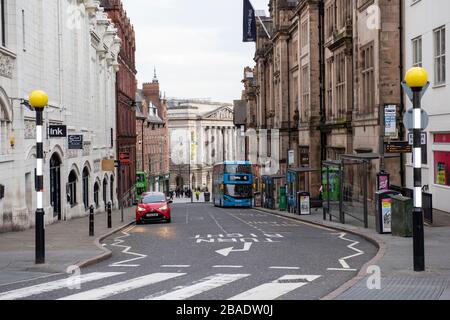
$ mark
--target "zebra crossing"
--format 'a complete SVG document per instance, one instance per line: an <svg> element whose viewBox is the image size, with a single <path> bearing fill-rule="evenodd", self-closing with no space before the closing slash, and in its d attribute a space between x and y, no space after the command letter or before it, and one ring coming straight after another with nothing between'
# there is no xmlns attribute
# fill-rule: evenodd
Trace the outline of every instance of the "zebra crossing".
<svg viewBox="0 0 450 320"><path fill-rule="evenodd" d="M241 280L251 278L251 274L242 273L230 274L219 273L208 276L195 281L182 280L188 273L174 272L159 272L116 282L111 282L119 276L125 276L126 272L95 272L81 275L75 281L71 278L66 278L0 293L0 300L12 300L38 298L50 293L58 300L100 300L110 298L136 290L144 297L135 297L141 300L185 300L193 298L204 293L209 293ZM258 285L234 296L223 298L230 300L274 300L303 287L320 278L320 275L295 275L289 274ZM152 285L160 284L170 280L179 281L180 285L164 291L152 293ZM82 289L83 285L89 283L93 285L98 280L112 280L106 285L84 291L80 290L74 290L74 282L78 285L77 289ZM77 293L67 295L67 288ZM144 290L146 294L142 294Z"/></svg>

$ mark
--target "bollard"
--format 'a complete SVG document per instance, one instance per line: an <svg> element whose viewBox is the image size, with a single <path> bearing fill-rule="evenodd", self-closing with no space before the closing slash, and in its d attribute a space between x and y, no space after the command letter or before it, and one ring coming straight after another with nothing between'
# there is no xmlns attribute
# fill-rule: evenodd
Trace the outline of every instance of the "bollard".
<svg viewBox="0 0 450 320"><path fill-rule="evenodd" d="M108 228L111 229L112 227L112 205L110 201L107 206L107 210L108 224Z"/></svg>
<svg viewBox="0 0 450 320"><path fill-rule="evenodd" d="M89 224L89 236L94 236L94 207L92 204L90 207Z"/></svg>

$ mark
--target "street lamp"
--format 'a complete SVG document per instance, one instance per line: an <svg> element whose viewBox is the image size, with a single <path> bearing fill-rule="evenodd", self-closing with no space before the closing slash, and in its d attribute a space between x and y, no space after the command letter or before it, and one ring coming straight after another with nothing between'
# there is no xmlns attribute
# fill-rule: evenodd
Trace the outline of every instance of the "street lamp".
<svg viewBox="0 0 450 320"><path fill-rule="evenodd" d="M35 264L45 264L45 240L44 217L45 213L43 207L43 194L44 190L43 175L43 158L44 154L43 149L43 111L48 103L48 96L44 91L36 90L29 95L29 103L34 109L36 113L36 181L37 203L37 207L35 215L36 224L35 235L36 246L35 251Z"/></svg>
<svg viewBox="0 0 450 320"><path fill-rule="evenodd" d="M422 197L422 186L421 169L422 163L421 154L422 150L421 139L422 124L421 113L421 99L423 88L428 84L428 75L426 69L419 67L414 67L407 71L405 78L405 82L413 90L413 153L414 157L413 164L414 169L413 173L414 187L414 199L413 222L413 240L414 262L414 271L425 271L424 240L424 227L423 220Z"/></svg>

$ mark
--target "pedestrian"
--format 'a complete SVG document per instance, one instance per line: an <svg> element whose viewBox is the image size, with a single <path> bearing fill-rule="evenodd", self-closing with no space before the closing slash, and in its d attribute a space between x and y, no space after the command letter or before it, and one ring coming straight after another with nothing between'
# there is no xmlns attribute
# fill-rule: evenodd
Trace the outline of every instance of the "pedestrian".
<svg viewBox="0 0 450 320"><path fill-rule="evenodd" d="M197 202L200 200L200 195L201 193L198 187L197 190L195 193Z"/></svg>

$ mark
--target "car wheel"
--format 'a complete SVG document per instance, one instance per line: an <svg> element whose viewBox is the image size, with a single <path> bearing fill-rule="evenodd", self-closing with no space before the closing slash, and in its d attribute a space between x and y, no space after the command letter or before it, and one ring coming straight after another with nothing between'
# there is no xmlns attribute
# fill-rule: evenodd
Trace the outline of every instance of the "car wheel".
<svg viewBox="0 0 450 320"><path fill-rule="evenodd" d="M171 218L170 218L166 220L167 223L171 223Z"/></svg>

